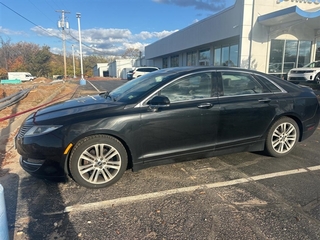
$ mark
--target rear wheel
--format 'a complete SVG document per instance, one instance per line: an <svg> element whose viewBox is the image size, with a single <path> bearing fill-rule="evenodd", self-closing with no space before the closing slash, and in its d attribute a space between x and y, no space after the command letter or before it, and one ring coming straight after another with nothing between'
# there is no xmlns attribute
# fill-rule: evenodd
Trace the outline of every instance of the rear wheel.
<svg viewBox="0 0 320 240"><path fill-rule="evenodd" d="M268 154L274 157L281 157L286 155L293 150L299 138L299 129L297 123L292 119L288 117L282 117L274 123L268 132L266 141L265 150Z"/></svg>
<svg viewBox="0 0 320 240"><path fill-rule="evenodd" d="M101 188L109 186L113 184L119 180L127 168L128 159L126 150L119 140L107 135L93 135L80 140L75 146L71 154L69 164L70 171L73 178L79 185L90 188Z"/></svg>

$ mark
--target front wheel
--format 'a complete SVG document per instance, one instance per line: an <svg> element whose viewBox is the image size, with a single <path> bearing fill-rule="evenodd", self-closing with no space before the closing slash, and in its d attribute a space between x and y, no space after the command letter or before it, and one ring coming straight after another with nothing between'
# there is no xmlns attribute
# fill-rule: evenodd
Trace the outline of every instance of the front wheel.
<svg viewBox="0 0 320 240"><path fill-rule="evenodd" d="M265 150L268 154L274 157L281 157L287 155L288 153L292 151L299 139L299 129L297 123L292 119L288 117L282 117L274 123L268 132L266 141Z"/></svg>
<svg viewBox="0 0 320 240"><path fill-rule="evenodd" d="M318 73L315 77L314 81L318 84L320 84L320 73Z"/></svg>
<svg viewBox="0 0 320 240"><path fill-rule="evenodd" d="M73 149L70 157L69 166L70 172L73 178L78 184L88 188L101 188L109 186L118 181L126 170L128 163L128 159L126 150L120 141L113 137L106 135L92 135L94 136L85 137L77 143Z"/></svg>

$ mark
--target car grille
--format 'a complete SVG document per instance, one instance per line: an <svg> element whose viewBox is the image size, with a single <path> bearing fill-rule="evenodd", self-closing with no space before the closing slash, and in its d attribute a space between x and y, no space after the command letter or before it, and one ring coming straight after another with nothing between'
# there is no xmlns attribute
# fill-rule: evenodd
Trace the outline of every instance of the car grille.
<svg viewBox="0 0 320 240"><path fill-rule="evenodd" d="M314 71L312 70L291 70L291 74L298 74L311 73Z"/></svg>
<svg viewBox="0 0 320 240"><path fill-rule="evenodd" d="M289 81L290 80L298 80L305 81L307 80L303 77L290 77Z"/></svg>
<svg viewBox="0 0 320 240"><path fill-rule="evenodd" d="M18 138L20 138L24 137L25 133L30 129L31 129L32 126L22 126L19 130L18 134L17 135Z"/></svg>

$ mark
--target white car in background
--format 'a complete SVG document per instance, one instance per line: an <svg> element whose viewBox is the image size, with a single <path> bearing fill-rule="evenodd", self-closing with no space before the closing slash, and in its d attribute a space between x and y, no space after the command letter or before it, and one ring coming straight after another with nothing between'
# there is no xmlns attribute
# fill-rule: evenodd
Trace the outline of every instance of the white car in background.
<svg viewBox="0 0 320 240"><path fill-rule="evenodd" d="M309 82L313 82L319 84L320 84L320 61L315 61L308 64L303 67L299 68L295 68L291 69L288 73L287 80L294 83Z"/></svg>
<svg viewBox="0 0 320 240"><path fill-rule="evenodd" d="M132 79L139 77L148 73L151 72L159 70L159 68L157 67L136 67L134 70L133 68Z"/></svg>

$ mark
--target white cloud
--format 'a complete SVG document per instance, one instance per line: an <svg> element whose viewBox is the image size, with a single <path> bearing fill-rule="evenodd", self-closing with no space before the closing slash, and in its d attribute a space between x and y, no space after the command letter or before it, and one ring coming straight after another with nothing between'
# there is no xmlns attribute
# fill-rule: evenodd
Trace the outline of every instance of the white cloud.
<svg viewBox="0 0 320 240"><path fill-rule="evenodd" d="M81 38L83 46L83 54L98 53L110 55L122 55L125 50L129 48L134 48L144 52L144 47L150 43L150 40L155 41L171 34L176 31L149 32L143 31L137 34L132 34L131 30L125 29L114 29L95 28L91 29L86 29L81 31ZM45 29L41 27L35 27L31 30L40 35L50 37L56 37L62 40L62 32L58 29L53 29L49 28ZM78 30L72 29L68 29L66 32L66 40L75 44L78 44L78 39L79 35ZM57 53L61 53L61 49L57 48L55 49L51 49L51 51Z"/></svg>
<svg viewBox="0 0 320 240"><path fill-rule="evenodd" d="M8 36L13 35L22 35L25 34L21 31L13 31L9 29L4 28L0 26L0 33L4 35L10 35Z"/></svg>

